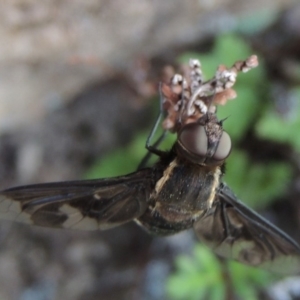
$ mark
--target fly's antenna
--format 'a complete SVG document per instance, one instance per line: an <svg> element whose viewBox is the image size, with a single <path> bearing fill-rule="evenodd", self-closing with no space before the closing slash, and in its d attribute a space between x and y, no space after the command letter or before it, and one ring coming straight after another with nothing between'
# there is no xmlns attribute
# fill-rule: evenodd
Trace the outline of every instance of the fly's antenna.
<svg viewBox="0 0 300 300"><path fill-rule="evenodd" d="M223 125L223 123L231 116L228 116L224 118L219 121L219 123L222 127Z"/></svg>

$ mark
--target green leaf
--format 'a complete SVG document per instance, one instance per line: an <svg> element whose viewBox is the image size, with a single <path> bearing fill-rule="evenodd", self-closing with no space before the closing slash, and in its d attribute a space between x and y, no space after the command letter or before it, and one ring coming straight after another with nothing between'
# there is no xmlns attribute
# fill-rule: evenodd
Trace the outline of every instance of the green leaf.
<svg viewBox="0 0 300 300"><path fill-rule="evenodd" d="M241 38L236 35L232 34L224 34L226 35L221 35L217 38L215 46L215 55L220 59L219 61L226 65L230 66L232 64L237 60L241 59L245 59L247 57L252 54L252 50L246 42Z"/></svg>
<svg viewBox="0 0 300 300"><path fill-rule="evenodd" d="M232 261L228 263L228 267L232 278L235 291L240 297L241 299L250 300L259 300L258 290L265 287L273 281L276 277L269 272L256 268L246 266L236 262Z"/></svg>
<svg viewBox="0 0 300 300"><path fill-rule="evenodd" d="M211 288L210 293L210 297L206 298L207 299L216 300L225 299L225 284L219 284L216 286Z"/></svg>
<svg viewBox="0 0 300 300"><path fill-rule="evenodd" d="M195 265L193 260L190 257L186 256L179 256L176 260L176 267L182 271L184 273L191 273L196 271L197 270L197 266Z"/></svg>
<svg viewBox="0 0 300 300"><path fill-rule="evenodd" d="M228 117L224 123L224 129L229 133L232 140L236 142L241 139L246 131L253 122L257 115L260 105L261 105L259 99L255 90L245 85L240 87L237 89L238 97L235 99L228 101L225 106L218 106L218 117L220 120Z"/></svg>
<svg viewBox="0 0 300 300"><path fill-rule="evenodd" d="M265 113L256 125L256 131L259 137L268 139L278 141L276 142L288 143L296 149L294 150L300 151L300 137L299 133L300 123L300 105L298 101L297 104L293 111L292 117L288 119L284 119L279 116L274 110L267 110ZM296 89L298 90L294 90L295 96L296 97L300 98L300 89Z"/></svg>
<svg viewBox="0 0 300 300"><path fill-rule="evenodd" d="M208 299L217 300L225 299L225 294L226 284L222 275L221 266L219 261L210 249L198 243L195 247L193 256L182 255L177 258L176 265L176 272L169 277L167 284L167 292L170 299L199 300L204 300ZM275 279L273 275L268 272L258 269L250 267L232 261L227 263L228 269L231 276L234 291L241 299L250 300L259 300L258 291Z"/></svg>
<svg viewBox="0 0 300 300"><path fill-rule="evenodd" d="M150 132L151 128L143 132L138 133L136 136L128 145L115 150L108 154L101 157L100 159L96 160L92 167L86 172L85 177L87 179L110 177L122 175L135 171L137 167L147 152L145 145L148 136ZM169 151L174 143L176 139L176 134L168 134L164 140L158 148L162 150ZM162 128L158 128L156 135L154 137L152 142L155 141L162 132ZM151 165L157 160L157 156L152 155L149 165Z"/></svg>
<svg viewBox="0 0 300 300"><path fill-rule="evenodd" d="M177 271L169 277L167 284L167 293L171 299L198 300L213 299L220 300L224 294L224 283L223 283L221 270L218 261L212 252L205 246L199 244L194 247L193 257L191 257L184 255L178 257L176 261L176 267Z"/></svg>
<svg viewBox="0 0 300 300"><path fill-rule="evenodd" d="M231 188L241 200L252 207L260 209L264 207L276 197L277 198L284 194L287 188L288 184L292 177L292 167L282 162L264 163L265 164L251 162L244 151L233 151L227 161L227 169L225 177L225 180Z"/></svg>
<svg viewBox="0 0 300 300"><path fill-rule="evenodd" d="M105 155L95 162L93 166L87 171L85 178L89 179L96 178L109 177L123 175L135 171L139 163L143 157L146 153L145 146L145 142L147 138L147 133L139 133L136 137L130 144L125 147L116 150L106 155Z"/></svg>

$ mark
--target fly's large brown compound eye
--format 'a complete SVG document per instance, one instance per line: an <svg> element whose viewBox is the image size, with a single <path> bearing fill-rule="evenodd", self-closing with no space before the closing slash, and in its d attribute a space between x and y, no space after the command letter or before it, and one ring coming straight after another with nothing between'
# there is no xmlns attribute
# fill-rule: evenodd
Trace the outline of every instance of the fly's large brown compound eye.
<svg viewBox="0 0 300 300"><path fill-rule="evenodd" d="M231 149L231 141L230 137L227 132L223 131L221 136L217 145L211 144L209 147L207 133L204 126L197 124L189 124L184 127L179 136L179 141L184 148L189 152L194 154L199 157L210 157L209 153L212 149L214 152L211 158L214 162L222 161L228 157L230 153ZM211 149L207 148L211 147Z"/></svg>
<svg viewBox="0 0 300 300"><path fill-rule="evenodd" d="M184 148L193 153L200 156L206 156L208 149L208 141L207 134L206 134L204 126L202 126L198 124L191 124L184 127L181 133L180 132L179 140Z"/></svg>
<svg viewBox="0 0 300 300"><path fill-rule="evenodd" d="M220 161L218 160L223 160L229 156L231 149L231 141L230 137L227 132L223 131L223 132L216 150L213 156L214 159Z"/></svg>

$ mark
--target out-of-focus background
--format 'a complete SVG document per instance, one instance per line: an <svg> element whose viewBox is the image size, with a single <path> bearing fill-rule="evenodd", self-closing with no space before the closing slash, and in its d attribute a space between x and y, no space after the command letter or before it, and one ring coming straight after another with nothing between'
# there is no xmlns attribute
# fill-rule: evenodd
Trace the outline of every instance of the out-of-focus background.
<svg viewBox="0 0 300 300"><path fill-rule="evenodd" d="M299 135L300 121L300 6L298 1L282 0L151 1L143 0L119 1L15 0L0 2L0 188L6 188L15 185L106 176L120 175L134 170L145 151L143 147L149 129L154 122L158 107L157 89L163 67L168 64L175 65L192 57L200 58L207 75L211 76L220 63L231 64L254 53L260 57L260 67L242 76L237 81L238 98L219 111L221 116L231 116L224 124L234 141L234 151L228 160L226 180L241 199L282 228L300 242L300 139ZM226 299L262 299L281 300L300 299L300 277L284 278L229 262L228 268L231 280L221 270L222 266L207 249L197 242L192 230L167 238L151 237L133 223L103 232L68 231L32 227L2 220L0 228L0 300L100 299L104 300L127 299Z"/></svg>

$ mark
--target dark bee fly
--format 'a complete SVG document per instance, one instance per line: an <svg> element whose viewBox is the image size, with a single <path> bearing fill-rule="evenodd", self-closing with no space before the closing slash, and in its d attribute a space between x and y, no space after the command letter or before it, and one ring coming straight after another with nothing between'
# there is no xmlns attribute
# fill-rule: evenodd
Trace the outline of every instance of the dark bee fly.
<svg viewBox="0 0 300 300"><path fill-rule="evenodd" d="M147 142L147 149L159 157L158 162L151 168L142 167L136 172L120 177L93 180L61 182L32 185L11 188L0 192L0 218L30 223L41 226L93 230L104 230L133 220L154 235L170 235L193 227L200 241L208 245L217 254L253 266L257 266L283 274L297 273L300 269L300 246L280 230L239 201L230 189L222 180L225 159L229 156L231 149L231 142L229 134L223 130L222 122L216 118L216 104L224 104L229 99L234 97L235 93L232 87L239 71L246 71L257 65L256 57L252 56L246 60L235 63L231 69L220 66L213 79L203 82L199 61L191 60L191 73L189 83L183 76L175 75L169 85L163 84L161 88L163 101L161 111L166 114L163 126L164 130L177 133L177 139L170 151L165 152L156 148L162 138L158 139L154 146L150 146L151 133ZM159 122L159 118L154 129L156 129Z"/></svg>

